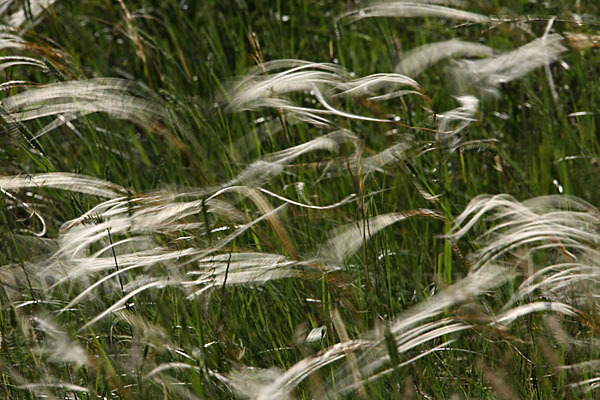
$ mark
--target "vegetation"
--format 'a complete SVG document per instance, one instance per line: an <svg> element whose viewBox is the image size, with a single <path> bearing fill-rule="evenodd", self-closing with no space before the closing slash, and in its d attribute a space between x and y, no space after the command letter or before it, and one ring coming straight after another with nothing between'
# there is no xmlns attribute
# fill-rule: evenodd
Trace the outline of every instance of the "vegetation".
<svg viewBox="0 0 600 400"><path fill-rule="evenodd" d="M15 399L378 398L514 399L595 398L599 377L600 181L598 126L600 56L596 1L487 1L427 0L374 2L233 0L227 1L145 0L3 0L0 5L3 22L0 45L2 131L0 135L0 398Z"/></svg>

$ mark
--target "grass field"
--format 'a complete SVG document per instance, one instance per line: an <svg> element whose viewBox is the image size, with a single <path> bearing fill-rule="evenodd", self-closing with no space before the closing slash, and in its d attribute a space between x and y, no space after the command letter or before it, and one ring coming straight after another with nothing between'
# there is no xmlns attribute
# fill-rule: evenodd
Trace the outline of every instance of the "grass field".
<svg viewBox="0 0 600 400"><path fill-rule="evenodd" d="M0 111L3 121L0 144L0 399L113 399L304 399L337 398L376 399L596 399L600 376L600 149L597 123L600 100L600 3L590 0L448 1L230 0L6 0L0 2L3 24L0 40Z"/></svg>

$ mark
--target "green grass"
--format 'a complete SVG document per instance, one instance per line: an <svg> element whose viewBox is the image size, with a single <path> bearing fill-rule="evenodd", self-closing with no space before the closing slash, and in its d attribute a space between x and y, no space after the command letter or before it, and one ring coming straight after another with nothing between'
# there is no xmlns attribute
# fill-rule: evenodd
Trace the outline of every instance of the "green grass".
<svg viewBox="0 0 600 400"><path fill-rule="evenodd" d="M598 358L598 311L600 170L597 125L599 99L598 6L595 1L505 2L468 3L464 9L493 17L489 23L471 23L434 17L337 19L364 4L335 1L150 1L57 0L35 25L27 23L13 33L28 43L23 49L2 48L0 56L29 56L46 66L17 65L4 69L5 81L27 81L1 92L3 127L0 137L0 397L9 399L52 398L192 399L199 398L487 398L595 398ZM548 66L557 94L554 98L544 66L497 86L499 96L484 96L476 85L460 91L452 72L454 60L443 60L414 77L422 92L376 102L364 96L332 96L341 91L335 84L378 73L390 73L412 48L454 38L484 44L503 54L542 37L553 15L552 33L560 34L565 51ZM344 69L324 93L337 111L391 121L375 122L330 115L328 128L296 120L279 107L234 111L234 82L283 58L332 64ZM438 132L440 115L460 107L460 94L475 94L480 100L467 126L451 139ZM52 105L90 111L38 137L58 116L41 113ZM310 90L287 93L270 93L307 108L324 109ZM136 83L93 89L84 97L83 80L111 76ZM82 81L58 101L34 91L67 81ZM325 136L332 141L287 160L281 152ZM466 233L458 230L470 221L465 208L492 206ZM402 150L374 170L371 158L398 145ZM304 341L310 330L325 326L327 335L313 342ZM591 34L589 45L581 47L569 34ZM32 0L15 2L4 15L29 7ZM258 160L271 161L280 171L256 169ZM541 286L526 294L528 278L533 283ZM477 197L507 193L512 198ZM502 320L513 309L522 314ZM314 360L329 360L312 370ZM14 104L28 94L24 107ZM327 135L345 128L347 134ZM393 90L389 84L376 94ZM111 191L103 198L99 188Z"/></svg>

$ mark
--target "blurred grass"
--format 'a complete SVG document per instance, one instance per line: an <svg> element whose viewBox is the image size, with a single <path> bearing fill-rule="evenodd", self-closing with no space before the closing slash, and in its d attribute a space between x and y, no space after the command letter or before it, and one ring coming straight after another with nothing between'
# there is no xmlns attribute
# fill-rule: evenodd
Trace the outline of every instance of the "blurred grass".
<svg viewBox="0 0 600 400"><path fill-rule="evenodd" d="M330 230L363 217L423 207L435 209L447 218L447 223L431 218L412 218L385 229L347 261L347 270L315 281L290 279L253 287L230 286L190 302L176 289L167 288L137 295L131 312L166 331L169 342L192 357L152 349L124 319L113 316L78 334L77 328L118 299L118 294L107 293L56 319L89 353L94 367L46 366L32 350L39 334L25 321L40 310L64 306L39 302L17 308L6 293L0 297L0 367L2 371L1 393L10 399L35 398L31 392L17 388L25 382L43 382L48 376L90 388L90 393L51 391L59 398L187 398L176 384L165 389L142 374L163 362L181 361L199 368L170 373L199 398L228 398L234 396L205 370L226 372L239 366L286 369L315 349L306 349L294 341L299 332L326 325L328 334L316 349L325 348L340 341L330 317L332 309L339 308L350 337L357 337L467 274L468 264L442 236L471 198L483 193L509 193L520 199L555 193L575 195L598 207L600 200L599 146L597 128L599 57L597 49L569 52L551 67L559 98L552 99L543 68L502 87L502 98L481 103L479 121L470 127L464 140L497 139L495 143L450 152L434 151L423 157L414 151L387 174L367 177L363 193L382 192L366 199L364 211L355 202L329 212L289 208L281 217L293 245L302 255L318 250ZM64 126L38 139L38 153L18 138L2 135L0 157L3 175L66 171L96 176L121 185L136 193L165 188L214 187L235 177L257 157L314 139L324 131L301 124L286 126L287 134L273 134L244 156L233 144L245 135L258 135L253 121L261 117L278 118L275 112L228 113L221 102L228 80L256 65L251 35L255 35L265 61L288 58L337 63L360 76L393 69L404 52L417 46L458 36L502 50L511 50L543 34L547 21L508 22L492 28L476 25L456 26L438 19L366 19L350 25L335 18L354 4L341 1L125 1L142 47L132 39L121 6L108 0L59 0L28 38L47 41L64 53L69 75L79 79L106 76L133 78L158 92L193 135L193 139L174 132L184 145L176 149L167 138L101 115L91 115L76 124L79 134ZM535 317L522 326L513 326L504 341L482 328L476 344L471 336L456 343L464 352L439 351L366 386L369 398L394 398L410 392L417 398L502 398L500 385L508 386L518 397L536 399L595 397L568 389L572 374L552 371L546 348L540 345L543 320ZM509 2L491 1L474 10L494 15L559 15L554 27L560 31L597 33L597 25L577 25L559 18L572 19L572 13L598 16L598 3L549 1L549 7L530 1ZM48 224L48 237L56 237L61 222L77 217L97 203L97 199L57 190L44 190L44 215ZM7 209L5 200L0 205L0 265L12 264L15 269L44 254L32 254L16 235L27 223ZM436 140L428 131L399 129L388 135L392 127L342 119L338 123L363 138L366 150L375 153L388 147L398 137L420 142ZM437 113L456 107L442 62L417 77ZM369 110L382 116L399 115L407 125L418 125L428 119L427 102L410 98L393 100ZM358 190L358 177L345 176L306 188L307 196L317 204L330 204ZM235 240L235 250L255 249L285 255L285 247L275 233L263 226ZM307 168L277 178L270 184L281 193L293 193L287 184L316 181L320 174ZM310 398L310 381L305 381L295 393L301 398ZM365 110L363 105L346 101L338 106L350 112ZM427 201L416 190L414 181L440 200ZM466 240L458 245L465 255L476 246ZM32 81L53 82L56 76L29 76ZM319 154L302 156L301 162L319 162ZM23 300L39 300L34 291L22 293ZM315 374L325 381L333 366ZM242 202L248 215L256 213L250 202ZM65 298L78 289L64 286ZM497 296L508 299L510 288ZM139 56L140 50L146 55L146 67ZM367 270L373 289L364 281ZM564 352L555 355L561 360L569 356ZM586 110L587 115L569 116Z"/></svg>

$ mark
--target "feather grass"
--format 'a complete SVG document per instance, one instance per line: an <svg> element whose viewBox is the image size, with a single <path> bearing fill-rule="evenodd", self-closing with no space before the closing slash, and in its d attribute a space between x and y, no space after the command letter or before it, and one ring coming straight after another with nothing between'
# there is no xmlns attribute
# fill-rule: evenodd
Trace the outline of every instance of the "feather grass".
<svg viewBox="0 0 600 400"><path fill-rule="evenodd" d="M6 245L0 253L0 301L2 397L218 398L236 396L255 399L365 397L399 393L403 385L425 397L450 397L453 390L476 397L513 396L548 398L590 394L597 388L599 214L591 188L578 186L570 163L595 158L594 115L593 104L558 96L565 84L579 86L590 53L568 54L565 42L580 50L594 47L594 34L551 33L569 25L551 16L542 36L512 51L497 53L505 38L522 38L521 24L468 11L464 2L448 0L374 2L338 17L355 25L331 31L329 53L306 54L307 41L297 41L293 53L319 60L339 58L334 64L291 59L264 61L258 35L268 57L282 55L270 34L251 34L257 67L246 69L241 33L246 18L231 16L232 30L215 29L215 21L206 20L215 4L187 13L183 3L155 24L153 7L136 10L120 1L119 24L111 29L97 29L98 18L73 18L89 36L90 56L106 35L116 40L105 61L95 57L73 57L72 73L63 75L51 55L63 54L32 42L49 43L70 52L79 45L61 43L62 28L56 39L37 37L37 32L54 32L54 24L36 26L52 3L58 12L45 15L55 21L75 16L57 1L32 1L20 5L9 0L0 3L0 13L13 25L0 28L0 68L6 75L2 105L6 131L28 133L26 142L10 136L0 150L0 158L10 164L0 179L0 233ZM403 21L409 43L422 43L446 28L433 17L463 22L439 41L411 49L391 73L385 71L387 48L372 32L384 33L399 49L406 38L395 39L397 26L379 21L357 21L377 17L426 18L433 32L423 32L422 26ZM544 110L549 123L534 130L536 147L512 148L511 123L531 128L526 102L534 100L550 109L550 104L569 110L565 121ZM129 159L115 128L82 130L79 122L95 112L123 121L117 128L139 139L135 145L147 152L144 172L138 159ZM528 84L496 103L484 102L486 95L540 67L546 69L548 92ZM536 191L520 180L551 181L557 171L556 187L579 196L543 196L520 201L508 195L480 195L508 190ZM433 87L426 92L414 76L431 85L439 80L425 73L434 63L459 57L484 58L452 61L457 91ZM203 90L218 86L235 58L237 71L249 71L223 89L228 115ZM188 41L206 52L206 62L195 65L185 58L190 46L172 23L175 19L207 41ZM300 14L292 14L293 25L279 13L299 9L289 3L276 14L280 32L313 32ZM65 124L78 135L63 142L49 133ZM107 70L133 79L99 78L75 81L75 76L101 76ZM550 64L563 58L568 77L550 73ZM104 152L106 148L124 155L117 165ZM133 51L119 44L120 35L133 41ZM23 90L19 88L54 79L61 81ZM308 14L325 21L318 4ZM126 67L114 59L138 57ZM369 71L357 79L349 67ZM498 120L484 118L494 106ZM149 176L156 180L150 186L138 183ZM179 150L186 160L168 158ZM490 385L469 378L480 374ZM594 163L585 171L594 179ZM362 258L352 257L363 246ZM492 28L478 32L480 23Z"/></svg>

